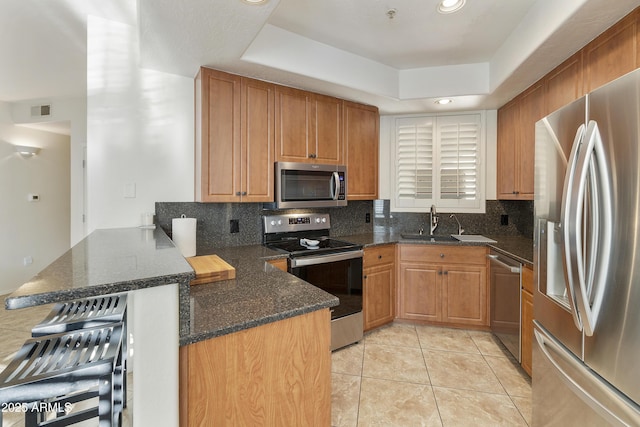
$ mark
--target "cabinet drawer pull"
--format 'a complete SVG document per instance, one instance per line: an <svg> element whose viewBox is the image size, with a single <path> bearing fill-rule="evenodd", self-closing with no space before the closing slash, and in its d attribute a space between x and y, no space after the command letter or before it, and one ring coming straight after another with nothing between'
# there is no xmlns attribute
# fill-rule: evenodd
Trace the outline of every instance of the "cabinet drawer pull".
<svg viewBox="0 0 640 427"><path fill-rule="evenodd" d="M440 257L443 258L444 258L445 254L444 256L444 253L440 253Z"/></svg>
<svg viewBox="0 0 640 427"><path fill-rule="evenodd" d="M378 259L382 259L382 255L378 255Z"/></svg>

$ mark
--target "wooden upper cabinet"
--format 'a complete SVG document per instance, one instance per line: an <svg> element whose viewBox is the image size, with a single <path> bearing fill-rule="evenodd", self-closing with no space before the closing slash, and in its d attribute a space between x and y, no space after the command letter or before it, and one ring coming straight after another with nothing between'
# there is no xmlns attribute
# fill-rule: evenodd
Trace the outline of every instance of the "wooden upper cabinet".
<svg viewBox="0 0 640 427"><path fill-rule="evenodd" d="M313 95L312 100L313 119L315 122L315 138L308 138L311 143L309 150L313 157L313 161L318 163L333 164L343 164L342 126L342 100L326 96L318 95Z"/></svg>
<svg viewBox="0 0 640 427"><path fill-rule="evenodd" d="M275 134L274 129L275 85L251 79L242 78L241 91L242 118L241 122L242 178L242 202L273 202L274 180L274 171L273 164L275 160Z"/></svg>
<svg viewBox="0 0 640 427"><path fill-rule="evenodd" d="M240 158L240 77L210 69L202 68L196 80L197 92L195 97L200 98L200 103L196 102L196 107L200 114L196 113L200 135L196 139L196 201L209 202L213 201L226 202L240 201L236 194L240 186L241 175Z"/></svg>
<svg viewBox="0 0 640 427"><path fill-rule="evenodd" d="M561 64L535 84L512 100L498 111L497 186L498 199L533 200L533 189L535 142L535 122L550 113L577 99L587 93L635 69L640 67L640 8L637 8Z"/></svg>
<svg viewBox="0 0 640 427"><path fill-rule="evenodd" d="M638 51L640 47L638 43L638 20L639 10L637 9L591 42L584 48L585 74L585 91L589 92L639 67Z"/></svg>
<svg viewBox="0 0 640 427"><path fill-rule="evenodd" d="M201 114L196 114L197 119L196 156L196 200L202 202L273 202L274 122L274 108L275 86L270 84L206 68L202 68L197 79L196 105Z"/></svg>
<svg viewBox="0 0 640 427"><path fill-rule="evenodd" d="M377 108L345 101L343 106L344 110L344 117L343 124L344 130L345 162L347 166L348 200L374 200L378 198L379 144L379 114Z"/></svg>
<svg viewBox="0 0 640 427"><path fill-rule="evenodd" d="M546 115L545 107L544 88L543 83L538 83L525 92L520 105L520 128L521 139L518 145L518 156L517 160L519 169L519 180L516 188L518 199L523 200L533 200L534 192L534 168L535 146L535 124Z"/></svg>
<svg viewBox="0 0 640 427"><path fill-rule="evenodd" d="M538 82L513 101L498 111L497 182L498 199L525 200L533 200L534 190L535 123L545 116L545 106L544 87L542 83Z"/></svg>
<svg viewBox="0 0 640 427"><path fill-rule="evenodd" d="M497 193L498 199L511 198L515 197L515 189L517 177L515 160L516 158L516 149L519 139L518 133L519 105L515 102L511 102L498 110L497 123Z"/></svg>
<svg viewBox="0 0 640 427"><path fill-rule="evenodd" d="M342 117L342 101L338 99L300 90L278 86L276 90L276 161L305 162L332 164L341 164L343 155L342 150L342 129L341 125Z"/></svg>
<svg viewBox="0 0 640 427"><path fill-rule="evenodd" d="M579 51L546 75L544 79L545 91L546 113L549 114L579 98L585 94L583 87L583 52Z"/></svg>
<svg viewBox="0 0 640 427"><path fill-rule="evenodd" d="M276 92L276 102L275 117L276 127L275 131L276 139L276 161L282 161L303 162L309 160L309 148L310 142L307 140L314 135L312 119L313 115L311 111L313 104L311 98L311 94L307 92L283 87L277 87Z"/></svg>

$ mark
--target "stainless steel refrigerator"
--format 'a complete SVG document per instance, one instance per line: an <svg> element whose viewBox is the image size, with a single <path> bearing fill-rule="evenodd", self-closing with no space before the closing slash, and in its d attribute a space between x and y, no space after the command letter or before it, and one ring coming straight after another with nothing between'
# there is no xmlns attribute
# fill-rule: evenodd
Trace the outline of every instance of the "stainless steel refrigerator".
<svg viewBox="0 0 640 427"><path fill-rule="evenodd" d="M533 419L534 426L567 426L640 425L640 69L614 81L551 114L536 124L535 174L534 289Z"/></svg>

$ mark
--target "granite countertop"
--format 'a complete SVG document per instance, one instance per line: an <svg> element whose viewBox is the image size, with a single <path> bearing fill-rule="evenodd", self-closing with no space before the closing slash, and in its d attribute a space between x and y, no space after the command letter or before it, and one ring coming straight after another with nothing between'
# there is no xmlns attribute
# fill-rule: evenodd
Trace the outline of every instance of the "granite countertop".
<svg viewBox="0 0 640 427"><path fill-rule="evenodd" d="M236 268L236 279L191 286L190 282L195 276L194 271L162 229L123 228L117 229L96 230L6 298L5 309L16 309L177 283L179 287L180 346L309 312L338 305L338 298L272 266L267 260L287 256L259 245L214 250L197 255L217 254Z"/></svg>
<svg viewBox="0 0 640 427"><path fill-rule="evenodd" d="M162 229L121 228L113 229L96 230L81 241L6 298L5 309L17 309L58 302L123 292L152 287L179 283L180 312L189 310L189 282L195 275L191 267ZM188 333L188 315L183 323L181 316L180 335Z"/></svg>
<svg viewBox="0 0 640 427"><path fill-rule="evenodd" d="M216 254L236 269L236 278L229 280L191 286L190 305L190 333L180 338L180 345L185 345L234 332L325 308L336 306L339 302L338 298L292 275L278 269L267 262L269 259L284 258L286 254L277 252L260 245L245 246L215 249L198 255Z"/></svg>
<svg viewBox="0 0 640 427"><path fill-rule="evenodd" d="M185 345L313 311L338 305L338 298L292 275L278 269L267 262L271 259L283 258L287 255L258 245L211 249L198 255L216 254L236 269L236 279L190 286L189 282L195 275L189 264L162 230L147 230L136 228L96 230L8 297L5 301L6 309L14 309L175 283L180 285L180 346ZM428 241L403 239L399 233L383 232L339 237L365 247L393 243L413 243L447 245L487 245L482 243ZM486 236L498 241L490 246L532 264L532 239L510 236Z"/></svg>
<svg viewBox="0 0 640 427"><path fill-rule="evenodd" d="M386 244L401 243L407 243L433 245L447 245L466 246L470 245L483 246L487 245L492 248L511 256L517 259L524 264L533 265L533 239L522 236L512 236L490 235L485 236L497 241L494 243L482 243L451 241L436 241L434 242L426 240L406 239L402 238L401 234L396 232L375 232L373 233L362 234L347 236L340 236L341 239L367 247Z"/></svg>

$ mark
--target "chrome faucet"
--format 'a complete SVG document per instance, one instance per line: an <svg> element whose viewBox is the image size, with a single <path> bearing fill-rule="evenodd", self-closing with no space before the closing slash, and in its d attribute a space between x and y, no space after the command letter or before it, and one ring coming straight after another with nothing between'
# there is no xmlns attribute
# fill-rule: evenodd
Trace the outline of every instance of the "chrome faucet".
<svg viewBox="0 0 640 427"><path fill-rule="evenodd" d="M439 219L436 212L436 208L433 204L430 209L430 235L433 235L436 228L437 228Z"/></svg>
<svg viewBox="0 0 640 427"><path fill-rule="evenodd" d="M456 215L455 214L451 214L450 217L455 219L458 225L458 235L462 235L465 230L462 228L460 223Z"/></svg>

